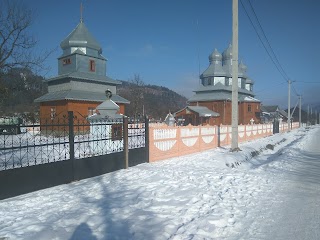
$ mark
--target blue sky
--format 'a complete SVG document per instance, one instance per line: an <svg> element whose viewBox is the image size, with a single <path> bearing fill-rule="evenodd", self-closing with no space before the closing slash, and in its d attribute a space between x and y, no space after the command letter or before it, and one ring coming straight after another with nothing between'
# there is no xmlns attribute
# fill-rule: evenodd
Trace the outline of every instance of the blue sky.
<svg viewBox="0 0 320 240"><path fill-rule="evenodd" d="M216 48L221 52L232 42L232 0L164 0L160 1L148 0L83 0L83 14L84 22L89 30L103 48L103 55L108 59L107 66L107 75L115 79L126 80L133 78L134 74L139 74L146 84L154 84L164 86L190 97L199 83L198 75L208 67L208 55ZM320 38L319 22L320 0L270 0L266 1L256 0L250 0L262 26L277 57L289 78L295 82L294 87L299 94L303 94L304 103L314 104L320 102L320 80L317 74L320 66L319 56L320 52L319 42ZM246 14L239 0L239 58L247 65L249 77L255 81L254 90L256 96L264 105L277 104L284 108L287 108L287 84L272 62L259 39ZM59 46L60 42L74 29L79 22L80 16L80 0L59 1L52 1L31 0L24 2L37 13L31 30L39 42L38 50L57 49L46 62L51 68L46 77L57 76L57 58L62 52ZM292 90L292 106L297 100L294 89ZM247 0L242 0L248 9Z"/></svg>

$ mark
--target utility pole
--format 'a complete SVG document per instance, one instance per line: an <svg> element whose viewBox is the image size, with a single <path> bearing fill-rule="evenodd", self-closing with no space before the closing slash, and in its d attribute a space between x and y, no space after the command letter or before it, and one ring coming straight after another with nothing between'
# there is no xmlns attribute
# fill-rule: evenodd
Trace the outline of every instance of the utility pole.
<svg viewBox="0 0 320 240"><path fill-rule="evenodd" d="M291 122L290 107L291 107L290 105L290 101L291 95L290 97L291 91L291 80L288 80L288 133L290 130Z"/></svg>
<svg viewBox="0 0 320 240"><path fill-rule="evenodd" d="M299 95L299 128L301 128L301 95Z"/></svg>
<svg viewBox="0 0 320 240"><path fill-rule="evenodd" d="M239 150L238 145L238 0L233 0L232 9L232 134L231 151L237 151Z"/></svg>

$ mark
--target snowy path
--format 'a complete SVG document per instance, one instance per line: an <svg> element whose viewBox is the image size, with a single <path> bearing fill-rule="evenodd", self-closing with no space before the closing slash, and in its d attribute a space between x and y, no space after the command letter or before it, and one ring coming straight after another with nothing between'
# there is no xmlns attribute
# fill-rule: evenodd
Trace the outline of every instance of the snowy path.
<svg viewBox="0 0 320 240"><path fill-rule="evenodd" d="M93 239L155 240L204 239L287 239L292 239L296 236L307 239L319 239L315 226L319 226L319 167L317 160L320 154L316 151L319 145L319 128L313 128L308 131L303 129L277 135L240 145L242 152L232 153L222 148L150 164L145 164L101 176L0 201L0 238L5 237L10 240L15 239ZM259 151L265 149L260 155L249 161L252 151ZM243 162L238 168L225 167L230 163ZM276 145L274 150L265 150L266 143ZM312 235L297 235L304 233L298 227L310 230L304 232ZM292 229L291 224L299 224ZM300 216L296 220L292 215ZM314 145L307 145L313 141Z"/></svg>
<svg viewBox="0 0 320 240"><path fill-rule="evenodd" d="M282 177L277 179L274 189L265 200L262 208L256 219L247 233L243 237L243 239L266 239L315 240L320 239L320 144L319 140L320 136L320 128L314 128L312 135L309 135L302 141L293 146L293 149L283 153L286 158L284 159L282 155L278 156L274 163L269 165L269 168L282 169Z"/></svg>

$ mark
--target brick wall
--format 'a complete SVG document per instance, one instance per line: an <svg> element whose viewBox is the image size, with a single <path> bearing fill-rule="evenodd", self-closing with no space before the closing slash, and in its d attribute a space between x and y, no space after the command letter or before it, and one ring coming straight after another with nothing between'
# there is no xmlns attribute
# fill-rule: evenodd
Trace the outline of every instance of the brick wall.
<svg viewBox="0 0 320 240"><path fill-rule="evenodd" d="M95 109L101 102L78 101L66 100L60 100L62 101L58 101L44 102L40 104L40 119L50 119L51 117L51 108L54 107L56 108L56 115L58 116L67 114L68 111L73 111L75 116L80 116L87 117L88 115L88 109L91 108ZM118 104L120 108L118 113L124 114L125 109L125 105L123 104Z"/></svg>
<svg viewBox="0 0 320 240"><path fill-rule="evenodd" d="M79 126L75 131L81 132L85 132L89 130L89 123L86 119L89 113L89 108L94 109L102 102L77 101L67 100L63 100L59 101L44 102L40 104L40 125L51 124L67 124L68 120L68 111L73 111L76 118L75 124L83 124L88 126L82 126L80 130ZM48 131L57 133L61 132L66 131L67 127L55 126L43 127L42 125L41 130L44 131ZM118 104L120 108L118 113L124 113L125 109L125 104ZM53 106L55 109L55 117L52 116L52 110Z"/></svg>

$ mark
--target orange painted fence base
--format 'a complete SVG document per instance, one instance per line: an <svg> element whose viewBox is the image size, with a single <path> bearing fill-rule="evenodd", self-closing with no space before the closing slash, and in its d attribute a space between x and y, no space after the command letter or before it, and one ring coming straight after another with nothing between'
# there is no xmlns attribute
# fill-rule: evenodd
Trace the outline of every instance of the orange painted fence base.
<svg viewBox="0 0 320 240"><path fill-rule="evenodd" d="M153 162L169 158L181 156L215 148L219 146L231 145L231 126L212 126L208 125L204 126L178 126L172 127L164 125L153 125L149 127L149 162ZM238 142L244 142L272 135L273 133L273 124L257 124L255 125L239 125L238 132ZM287 124L281 124L279 128L280 132L287 131ZM299 123L293 123L291 128L299 128Z"/></svg>

